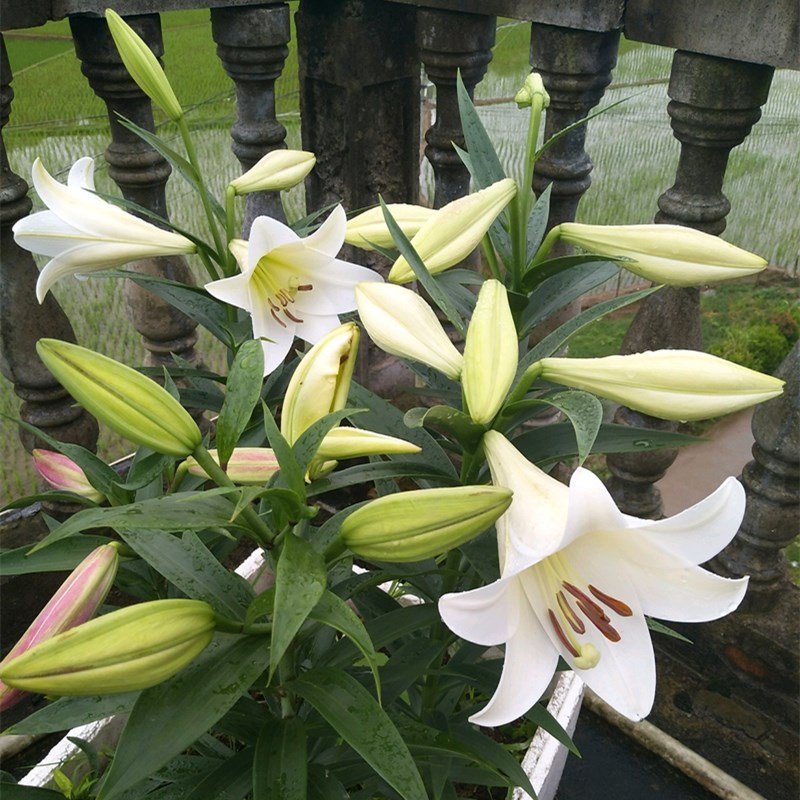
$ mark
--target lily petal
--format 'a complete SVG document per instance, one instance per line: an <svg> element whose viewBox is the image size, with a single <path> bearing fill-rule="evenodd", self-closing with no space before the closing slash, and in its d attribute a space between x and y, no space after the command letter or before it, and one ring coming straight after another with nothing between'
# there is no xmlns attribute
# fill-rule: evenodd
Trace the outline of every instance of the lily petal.
<svg viewBox="0 0 800 800"><path fill-rule="evenodd" d="M265 216L260 216L253 221L250 232L248 247L248 268L245 274L251 275L263 255L279 247L293 244L301 240L292 229L275 219Z"/></svg>
<svg viewBox="0 0 800 800"><path fill-rule="evenodd" d="M94 191L95 187L94 180L94 171L95 163L93 158L89 157L83 157L74 163L68 174L67 185L70 189L78 189Z"/></svg>
<svg viewBox="0 0 800 800"><path fill-rule="evenodd" d="M496 691L487 705L479 712L470 716L469 721L475 724L494 727L513 721L526 713L542 695L554 673L557 665L558 655L550 645L547 635L528 604L518 601L520 616L516 631L506 644L504 665ZM514 593L523 594L518 581L513 580Z"/></svg>
<svg viewBox="0 0 800 800"><path fill-rule="evenodd" d="M744 489L736 478L730 476L716 491L693 506L672 517L656 521L641 520L634 517L625 516L626 523L655 547L669 552L694 564L704 563L722 550L732 539L738 530L744 515L746 499Z"/></svg>
<svg viewBox="0 0 800 800"><path fill-rule="evenodd" d="M218 299L249 311L252 307L247 276L240 274L231 277L222 279L205 284L204 288L209 294Z"/></svg>
<svg viewBox="0 0 800 800"><path fill-rule="evenodd" d="M297 335L305 341L312 345L317 343L327 334L339 326L340 322L338 317L334 315L325 315L305 314L303 318L303 324L297 327Z"/></svg>
<svg viewBox="0 0 800 800"><path fill-rule="evenodd" d="M278 325L268 325L264 332L256 332L256 321L253 317L254 337L262 337L272 341L262 341L265 365L264 369L266 374L275 370L282 364L291 347L295 332L294 326L284 328Z"/></svg>
<svg viewBox="0 0 800 800"><path fill-rule="evenodd" d="M512 583L514 578L497 580L491 584L470 591L443 595L439 602L439 611L443 621L455 633L468 641L488 646L500 644L508 640L518 627L519 613L519 605L514 602L517 589Z"/></svg>
<svg viewBox="0 0 800 800"><path fill-rule="evenodd" d="M345 211L341 205L337 205L319 227L304 240L305 245L324 254L330 259L335 258L341 249L345 237L347 221Z"/></svg>

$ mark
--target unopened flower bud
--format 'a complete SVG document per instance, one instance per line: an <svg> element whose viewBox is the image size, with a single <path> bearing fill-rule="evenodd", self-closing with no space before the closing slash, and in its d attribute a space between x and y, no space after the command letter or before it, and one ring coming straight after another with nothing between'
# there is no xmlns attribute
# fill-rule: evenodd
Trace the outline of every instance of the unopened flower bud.
<svg viewBox="0 0 800 800"><path fill-rule="evenodd" d="M107 23L124 65L130 75L142 91L155 103L176 123L183 115L183 111L159 61L148 46L130 26L113 9L106 9L105 14Z"/></svg>
<svg viewBox="0 0 800 800"><path fill-rule="evenodd" d="M260 159L257 163L243 174L230 182L230 186L238 196L258 191L278 191L288 189L302 182L317 162L314 154L306 151L288 150L273 150Z"/></svg>
<svg viewBox="0 0 800 800"><path fill-rule="evenodd" d="M607 226L572 223L562 223L557 229L561 240L600 255L623 257L628 260L619 264L625 269L648 280L672 286L684 287L724 281L759 273L767 266L767 260L724 241L716 236L684 226L659 224Z"/></svg>
<svg viewBox="0 0 800 800"><path fill-rule="evenodd" d="M281 417L281 433L293 445L302 433L327 414L342 409L346 403L356 359L360 335L358 328L354 323L346 323L333 330L325 336L305 354L293 374L286 391Z"/></svg>
<svg viewBox="0 0 800 800"><path fill-rule="evenodd" d="M274 473L279 470L279 465L273 450L265 447L244 447L234 449L226 468L226 473L233 483L243 485L259 485L266 484ZM208 478L207 474L191 455L186 461L186 468L189 473L196 476ZM210 449L209 454L218 465L219 463L217 449Z"/></svg>
<svg viewBox="0 0 800 800"><path fill-rule="evenodd" d="M148 602L120 609L55 636L11 661L0 672L0 678L7 684L25 691L68 696L81 696L130 692L156 685L177 673L197 656L211 641L215 625L215 615L212 607L203 601L184 599L167 599Z"/></svg>
<svg viewBox="0 0 800 800"><path fill-rule="evenodd" d="M387 283L361 282L356 287L356 299L359 316L371 339L387 353L423 363L436 369L455 381L460 377L463 365L463 357L454 346L430 306L415 292Z"/></svg>
<svg viewBox="0 0 800 800"><path fill-rule="evenodd" d="M317 451L317 457L321 459L342 459L363 457L375 455L402 454L420 453L420 448L416 445L402 439L378 433L372 431L349 427L339 427L331 430L326 435Z"/></svg>
<svg viewBox="0 0 800 800"><path fill-rule="evenodd" d="M498 280L490 279L483 284L466 335L462 384L468 412L474 421L483 424L491 422L503 403L516 374L518 362L518 339L505 288Z"/></svg>
<svg viewBox="0 0 800 800"><path fill-rule="evenodd" d="M93 487L80 467L67 456L57 452L44 449L34 449L32 453L34 466L41 477L57 490L68 491L91 500L96 503L100 503L105 499L105 495Z"/></svg>
<svg viewBox="0 0 800 800"><path fill-rule="evenodd" d="M499 518L511 503L512 493L506 489L487 485L416 490L383 496L356 510L344 520L341 530L341 541L353 552L366 558L394 562L411 562L438 555L467 542L482 532Z"/></svg>
<svg viewBox="0 0 800 800"><path fill-rule="evenodd" d="M21 656L36 646L69 629L82 624L93 617L103 602L115 579L119 558L117 544L112 543L96 548L77 566L28 628L22 637L0 663L0 668ZM0 712L15 704L25 696L26 692L0 682Z"/></svg>
<svg viewBox="0 0 800 800"><path fill-rule="evenodd" d="M98 353L70 343L52 339L40 339L36 346L38 355L50 371L79 404L99 420L127 439L162 454L181 457L190 454L202 441L202 435L196 423L188 413L164 388L135 370Z"/></svg>
<svg viewBox="0 0 800 800"><path fill-rule="evenodd" d="M514 179L507 178L497 182L486 188L457 199L441 208L424 224L410 242L431 274L437 274L462 261L480 244L481 240L497 217L518 191ZM414 272L402 255L395 262L387 278L394 283L406 283L415 279Z"/></svg>
<svg viewBox="0 0 800 800"><path fill-rule="evenodd" d="M375 245L385 248L391 248L396 246L386 223L382 208L378 206L362 213L349 220L346 227L345 242L365 250L373 250ZM424 224L435 214L436 210L421 206L408 204L387 204L387 208L405 235L409 238L413 238Z"/></svg>
<svg viewBox="0 0 800 800"><path fill-rule="evenodd" d="M639 411L662 419L683 421L705 419L731 413L781 395L784 381L755 371L706 353L687 350L661 350L625 355L618 355L599 358L546 358L538 363L541 379L588 391L613 400Z"/></svg>
<svg viewBox="0 0 800 800"><path fill-rule="evenodd" d="M550 102L550 98L545 88L540 74L532 71L526 78L524 84L517 93L514 100L519 108L531 107L534 97L539 96L542 98L542 108L547 108Z"/></svg>

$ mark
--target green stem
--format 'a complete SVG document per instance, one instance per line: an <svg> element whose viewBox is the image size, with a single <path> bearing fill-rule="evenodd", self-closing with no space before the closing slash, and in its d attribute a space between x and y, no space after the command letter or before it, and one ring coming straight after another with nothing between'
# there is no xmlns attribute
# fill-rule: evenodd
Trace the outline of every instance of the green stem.
<svg viewBox="0 0 800 800"><path fill-rule="evenodd" d="M532 184L536 150L543 105L543 98L538 94L532 99L526 145L523 174L523 183L517 196L519 208L520 225L516 232L519 238L518 249L521 261L520 274L527 265L527 227L531 209L531 201L533 194Z"/></svg>
<svg viewBox="0 0 800 800"><path fill-rule="evenodd" d="M178 122L178 128L183 141L189 161L195 169L198 177L198 183L201 200L207 218L210 231L214 240L217 251L221 259L225 259L226 249L223 244L215 217L211 205L209 194L201 175L201 171L195 148L189 131L185 116L181 116Z"/></svg>
<svg viewBox="0 0 800 800"><path fill-rule="evenodd" d="M226 235L228 244L236 237L235 208L236 191L229 185L226 190L225 202L226 220ZM228 247L225 254L226 262L226 275L230 276L234 274L236 266L235 258Z"/></svg>
<svg viewBox="0 0 800 800"><path fill-rule="evenodd" d="M533 382L538 378L542 371L541 361L537 361L526 369L515 387L506 400L505 407L509 406L513 403L520 401L524 398Z"/></svg>
<svg viewBox="0 0 800 800"><path fill-rule="evenodd" d="M544 261L552 248L560 237L560 227L558 224L548 232L531 262L531 269Z"/></svg>
<svg viewBox="0 0 800 800"><path fill-rule="evenodd" d="M247 624L241 621L232 619L219 614L215 614L215 630L219 632L228 633L236 633L250 635L263 635L271 632L272 628L272 623L257 623Z"/></svg>
<svg viewBox="0 0 800 800"><path fill-rule="evenodd" d="M235 487L235 485L212 457L205 447L199 445L192 454L200 466L211 479L220 487ZM272 532L251 506L247 504L240 514L248 524L252 534L260 546L268 549L272 547L274 536Z"/></svg>
<svg viewBox="0 0 800 800"><path fill-rule="evenodd" d="M491 271L492 277L499 281L502 281L496 254L488 232L482 239L482 247Z"/></svg>
<svg viewBox="0 0 800 800"><path fill-rule="evenodd" d="M512 280L512 289L519 292L521 285L521 281L523 266L522 261L524 254L519 251L519 231L522 224L520 220L520 209L517 197L508 206L510 217L510 229L512 249L512 262L511 266Z"/></svg>
<svg viewBox="0 0 800 800"><path fill-rule="evenodd" d="M210 277L214 280L218 280L220 276L207 254L202 250L198 248L197 254Z"/></svg>

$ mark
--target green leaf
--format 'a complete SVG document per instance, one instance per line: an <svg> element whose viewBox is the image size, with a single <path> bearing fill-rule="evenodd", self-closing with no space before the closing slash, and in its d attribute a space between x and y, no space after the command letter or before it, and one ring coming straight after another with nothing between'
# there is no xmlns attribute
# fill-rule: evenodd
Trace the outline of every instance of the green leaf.
<svg viewBox="0 0 800 800"><path fill-rule="evenodd" d="M131 713L117 747L115 756L102 784L99 796L102 800L110 800L151 775L188 747L201 736L235 704L242 694L265 669L269 660L269 651L265 637L225 635L218 634L210 646L185 669L171 679L142 692Z"/></svg>
<svg viewBox="0 0 800 800"><path fill-rule="evenodd" d="M252 778L253 800L306 800L307 792L307 739L303 722L297 718L269 720L263 727L256 744Z"/></svg>
<svg viewBox="0 0 800 800"><path fill-rule="evenodd" d="M25 719L8 728L3 734L26 734L35 735L67 730L114 715L129 713L139 695L139 692L106 696L80 697L67 697L61 698L32 713Z"/></svg>
<svg viewBox="0 0 800 800"><path fill-rule="evenodd" d="M0 796L5 800L64 800L64 796L62 792L52 790L0 781Z"/></svg>
<svg viewBox="0 0 800 800"><path fill-rule="evenodd" d="M252 785L252 775L254 760L254 748L246 748L225 760L214 769L206 773L195 784L182 784L179 800L241 800L249 795Z"/></svg>
<svg viewBox="0 0 800 800"><path fill-rule="evenodd" d="M367 662L372 672L378 698L381 698L381 683L378 670L379 659L366 628L356 614L341 598L327 590L308 616L312 619L332 627L349 638L359 649Z"/></svg>
<svg viewBox="0 0 800 800"><path fill-rule="evenodd" d="M228 527L234 504L224 495L236 492L226 488L208 490L203 492L185 492L111 508L96 508L83 510L72 516L34 546L33 552L88 529L110 527L119 532L132 529L171 531L200 530L215 526Z"/></svg>
<svg viewBox="0 0 800 800"><path fill-rule="evenodd" d="M531 268L524 274L522 282L523 289L527 292L531 292L542 282L571 268L587 264L594 264L596 269L601 269L606 265L612 263L618 266L624 266L624 259L619 259L608 257L601 257L591 254L573 255L559 257L543 261Z"/></svg>
<svg viewBox="0 0 800 800"><path fill-rule="evenodd" d="M538 285L530 294L527 308L523 311L518 327L518 334L522 339L532 328L548 319L551 315L597 286L614 277L618 271L617 265L608 261L604 267L597 268L596 263L577 266L566 272L557 274Z"/></svg>
<svg viewBox="0 0 800 800"><path fill-rule="evenodd" d="M140 447L137 451L131 464L124 481L118 480L118 485L123 489L129 491L136 491L152 483L162 475L167 466L173 462L172 458L152 451L144 447Z"/></svg>
<svg viewBox="0 0 800 800"><path fill-rule="evenodd" d="M475 422L466 414L454 408L443 405L437 405L430 408L415 408L408 411L404 417L405 424L410 428L423 427L436 431L461 444L464 449L474 451L478 446L486 430L484 426Z"/></svg>
<svg viewBox="0 0 800 800"><path fill-rule="evenodd" d="M314 422L311 426L302 433L293 446L293 450L301 470L305 473L309 466L327 433L345 419L358 414L362 413L362 409L347 408L330 413Z"/></svg>
<svg viewBox="0 0 800 800"><path fill-rule="evenodd" d="M470 97L459 71L457 75L457 97L462 128L469 157L472 167L472 173L477 189L483 189L506 177L499 158L476 109Z"/></svg>
<svg viewBox="0 0 800 800"><path fill-rule="evenodd" d="M45 572L52 572L73 570L91 551L111 541L106 537L87 535L57 542L43 550L31 553L31 544L0 552L0 577Z"/></svg>
<svg viewBox="0 0 800 800"><path fill-rule="evenodd" d="M647 617L645 618L649 629L655 632L660 633L690 644L694 643L690 639L666 625L657 620Z"/></svg>
<svg viewBox="0 0 800 800"><path fill-rule="evenodd" d="M579 461L582 464L591 451L596 439L603 420L603 406L599 399L590 393L579 391L566 391L540 398L541 402L559 409L569 418L575 433Z"/></svg>
<svg viewBox="0 0 800 800"><path fill-rule="evenodd" d="M527 221L526 234L527 243L526 248L526 268L523 274L523 287L527 288L524 282L525 275L544 238L549 217L550 199L553 184L549 183L537 200Z"/></svg>
<svg viewBox="0 0 800 800"><path fill-rule="evenodd" d="M317 765L310 765L308 777L308 795L311 800L348 800L349 795L340 781L339 781L325 769Z"/></svg>
<svg viewBox="0 0 800 800"><path fill-rule="evenodd" d="M200 324L227 347L232 349L235 343L228 326L226 305L212 297L201 288L187 285L160 277L135 273L131 271L116 270L106 273L113 276L122 276L145 288Z"/></svg>
<svg viewBox="0 0 800 800"><path fill-rule="evenodd" d="M600 426L598 433L590 452L595 453L640 452L669 447L679 447L702 442L704 439L683 434L605 423ZM572 423L556 423L524 432L513 440L513 444L529 460L542 467L563 459L578 455L578 448Z"/></svg>
<svg viewBox="0 0 800 800"><path fill-rule="evenodd" d="M427 800L423 783L413 759L403 739L386 713L368 691L350 675L335 669L319 668L302 675L290 684L291 690L309 702L331 726L376 772L406 800Z"/></svg>
<svg viewBox="0 0 800 800"><path fill-rule="evenodd" d="M399 251L405 258L419 282L428 294L462 336L466 335L466 327L455 305L443 287L431 274L408 238L397 223L384 201L379 197L380 202L386 224Z"/></svg>
<svg viewBox="0 0 800 800"><path fill-rule="evenodd" d="M327 577L324 559L309 543L290 532L286 535L276 569L275 598L271 636L271 656L269 677L270 681L281 659L301 626L324 593Z"/></svg>
<svg viewBox="0 0 800 800"><path fill-rule="evenodd" d="M436 470L457 477L457 473L452 463L442 448L430 434L423 429L410 429L405 425L403 412L387 401L355 382L351 382L349 398L352 405L368 409L359 419L360 423L370 430L405 439L419 446L422 452L418 456Z"/></svg>
<svg viewBox="0 0 800 800"><path fill-rule="evenodd" d="M260 398L263 381L264 359L262 343L258 340L248 340L239 347L230 369L226 385L226 394L216 426L216 443L220 465L227 464Z"/></svg>
<svg viewBox="0 0 800 800"><path fill-rule="evenodd" d="M361 483L396 477L409 477L420 483L434 482L438 485L459 485L458 478L448 473L443 473L431 467L427 463L413 460L392 460L360 465L337 471L313 482L308 487L308 496L314 496ZM404 437L410 440L410 435Z"/></svg>
<svg viewBox="0 0 800 800"><path fill-rule="evenodd" d="M205 601L221 614L239 620L255 595L247 581L224 567L192 531L186 531L181 539L173 535L156 530L133 530L120 531L121 538L157 571L190 598Z"/></svg>
<svg viewBox="0 0 800 800"><path fill-rule="evenodd" d="M531 365L539 360L550 356L565 344L569 338L590 323L614 311L645 298L662 287L652 287L643 290L602 302L583 312L564 323L534 346L520 361L517 374L517 378Z"/></svg>
<svg viewBox="0 0 800 800"><path fill-rule="evenodd" d="M293 449L281 432L277 425L271 412L266 404L262 402L265 429L270 447L274 452L280 467L279 479L291 490L295 492L303 501L306 496L306 490L304 477L305 471L301 466Z"/></svg>

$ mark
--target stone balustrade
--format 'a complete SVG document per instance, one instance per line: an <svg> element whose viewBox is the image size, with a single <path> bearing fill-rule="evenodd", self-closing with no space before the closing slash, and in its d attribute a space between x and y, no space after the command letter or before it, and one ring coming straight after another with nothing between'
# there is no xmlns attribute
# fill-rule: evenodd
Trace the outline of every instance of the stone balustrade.
<svg viewBox="0 0 800 800"><path fill-rule="evenodd" d="M747 137L767 99L774 67L800 68L800 11L795 0L758 1L614 0L301 0L296 18L303 146L317 153L317 167L305 186L310 210L341 199L349 209L374 204L379 193L392 202L416 202L419 188L420 64L436 89L436 120L423 136L436 183L433 204L438 207L468 192L468 175L450 143L463 144L454 83L459 70L471 94L492 57L497 14L531 21L531 66L541 73L552 102L546 118L548 136L585 116L600 103L615 66L620 36L674 48L667 113L681 149L674 184L658 198L656 220L721 234L731 205L722 192L729 153ZM217 53L236 90L237 116L231 131L233 150L245 170L269 150L284 147L285 130L276 118L274 86L285 61L290 34L290 7L282 2L165 0L122 0L114 4L160 57L163 52L158 11L208 6ZM96 447L97 425L71 401L36 358L34 344L42 335L74 340L70 324L51 294L40 307L33 294L36 271L31 255L14 245L10 226L30 211L26 182L12 171L3 147L0 198L2 265L0 275L0 367L23 401L21 416L62 439ZM166 215L165 186L171 169L159 155L117 123L117 111L146 129L154 126L150 103L125 73L101 14L108 0L2 0L0 22L3 29L35 26L68 16L83 75L108 108L111 141L105 153L110 173L125 197ZM797 403L774 401L754 418L755 458L742 475L751 506L739 537L714 565L724 574L753 574L758 585L750 615L767 615L797 593L786 577L782 552L796 507ZM624 340L624 353L662 347L701 348L697 289L659 291L644 303ZM537 193L552 183L551 226L574 218L580 200L592 181L585 125L570 132L537 163L533 186ZM195 323L138 287L127 288L127 298L147 363L165 363L172 353L197 363ZM662 508L655 484L674 460L674 451L610 456L611 490L625 511L658 518ZM778 648L783 662L768 665L783 678L763 687L779 725L791 725L796 711L797 652ZM182 257L139 262L135 269L182 280L191 280ZM257 214L283 215L278 197L264 193L248 197L244 233ZM13 94L11 70L3 47L0 123L8 122ZM379 382L392 382L392 366L379 351L369 352L367 371ZM752 654L735 659L717 638L711 650L725 654L730 671L752 677ZM18 539L27 516L0 519L0 534ZM624 424L665 426L622 407L615 418ZM736 741L744 760L760 757L757 743ZM759 689L751 684L747 702L759 704ZM678 733L681 724L661 715ZM30 450L34 442L26 434L22 444ZM797 364L784 368L797 379ZM358 255L373 265L375 255Z"/></svg>

